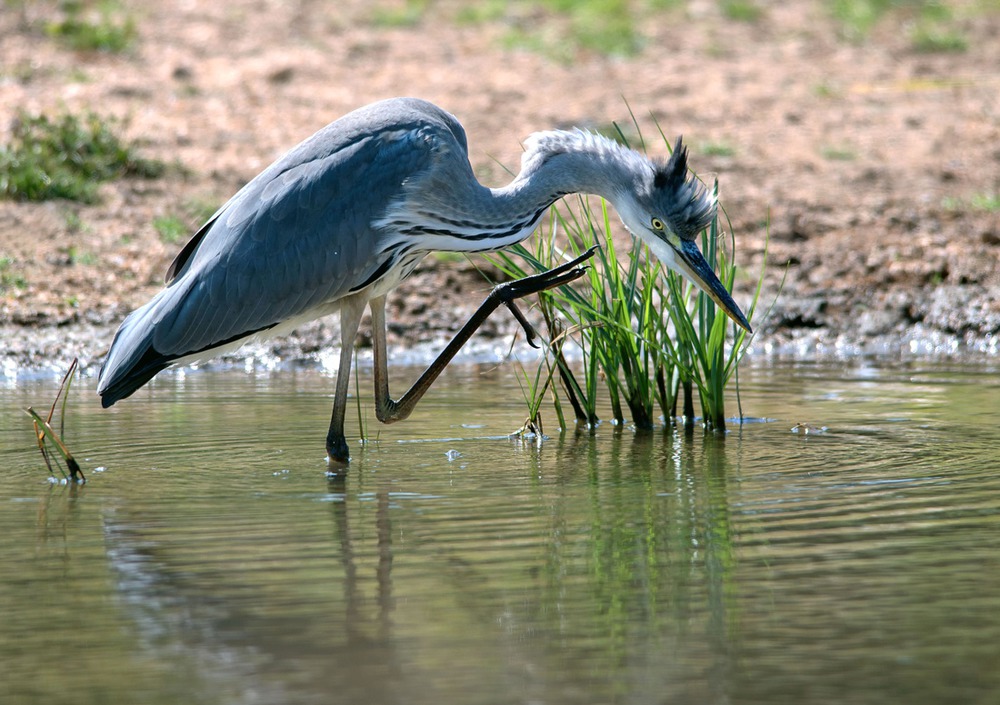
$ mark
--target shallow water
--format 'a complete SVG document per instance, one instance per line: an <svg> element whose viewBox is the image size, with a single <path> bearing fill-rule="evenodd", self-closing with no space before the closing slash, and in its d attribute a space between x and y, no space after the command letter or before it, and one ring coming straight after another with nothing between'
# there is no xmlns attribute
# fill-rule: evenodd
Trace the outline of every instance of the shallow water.
<svg viewBox="0 0 1000 705"><path fill-rule="evenodd" d="M605 423L593 434L556 434L539 447L505 438L525 415L512 371L460 366L445 374L410 420L388 427L369 422L378 442L355 447L351 472L343 483L326 479L323 446L332 379L309 369L274 373L204 372L167 376L110 411L100 411L89 379L74 389L66 435L90 479L84 487L50 486L21 406L45 407L57 381L38 380L0 387L0 674L0 703L993 703L1000 697L1000 384L997 367L923 363L883 368L858 362L843 365L759 364L741 371L743 412L770 420L732 428L725 436L670 431L641 436ZM409 370L395 370L393 388L400 392Z"/></svg>

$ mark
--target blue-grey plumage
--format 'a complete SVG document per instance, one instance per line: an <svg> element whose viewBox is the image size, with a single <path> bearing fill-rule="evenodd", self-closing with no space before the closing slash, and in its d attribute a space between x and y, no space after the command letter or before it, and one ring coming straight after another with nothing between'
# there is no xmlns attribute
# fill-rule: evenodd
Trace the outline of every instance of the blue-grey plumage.
<svg viewBox="0 0 1000 705"><path fill-rule="evenodd" d="M471 169L465 132L454 117L422 99L398 98L363 107L328 125L271 165L239 191L196 233L167 270L167 286L146 304L128 316L115 336L101 371L98 389L105 407L133 393L165 367L211 357L252 339L287 332L302 323L340 310L343 340L333 415L327 445L331 460L346 461L348 454L343 435L343 416L353 339L365 305L371 307L376 357L377 415L384 422L404 418L443 367L484 318L501 303L515 311L513 300L570 280L583 272L573 264L519 286L500 287L415 386L397 403L388 396L385 369L384 297L432 250L470 252L502 249L528 237L552 202L571 192L600 194L611 202L630 231L645 242L666 265L682 273L708 292L739 325L749 330L749 324L691 241L714 217L716 202L687 171L686 152L679 140L670 161L660 164L600 136L578 130L535 133L527 140L520 173L508 186L490 189L480 184Z"/></svg>
<svg viewBox="0 0 1000 705"><path fill-rule="evenodd" d="M378 231L372 224L401 193L405 180L429 168L437 152L466 149L464 129L448 114L422 101L402 100L372 105L352 113L315 134L258 175L224 205L181 252L168 271L168 286L127 318L115 338L101 372L99 390L105 407L128 395L173 361L215 356L223 347L232 348L293 318L313 318L336 311L335 302L373 277L393 253L378 247Z"/></svg>

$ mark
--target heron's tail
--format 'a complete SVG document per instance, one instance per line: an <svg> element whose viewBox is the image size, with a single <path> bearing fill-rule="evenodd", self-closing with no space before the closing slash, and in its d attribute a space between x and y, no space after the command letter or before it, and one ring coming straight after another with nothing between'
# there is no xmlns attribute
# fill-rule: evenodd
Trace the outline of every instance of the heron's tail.
<svg viewBox="0 0 1000 705"><path fill-rule="evenodd" d="M101 398L103 407L107 408L118 401L131 395L161 371L170 365L176 356L160 354L153 346L154 319L159 296L128 316L117 332L100 371L97 391Z"/></svg>

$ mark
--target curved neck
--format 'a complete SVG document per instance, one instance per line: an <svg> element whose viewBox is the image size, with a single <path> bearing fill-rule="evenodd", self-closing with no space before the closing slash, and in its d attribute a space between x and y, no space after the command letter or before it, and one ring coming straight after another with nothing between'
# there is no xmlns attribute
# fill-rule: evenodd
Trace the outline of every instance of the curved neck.
<svg viewBox="0 0 1000 705"><path fill-rule="evenodd" d="M502 249L525 239L532 233L546 210L558 199L571 193L586 193L604 197L617 207L623 193L636 191L647 174L642 173L643 168L654 169L648 162L626 158L626 149L606 138L582 131L554 131L533 134L527 141L521 171L507 186L488 189L476 180L467 161L449 163L412 187L407 203L393 214L392 223L396 232L405 239L410 235L420 235L421 251L437 250L473 252Z"/></svg>
<svg viewBox="0 0 1000 705"><path fill-rule="evenodd" d="M508 186L490 190L492 197L504 204L506 210L519 210L544 209L563 196L575 193L584 193L600 196L617 206L620 194L630 189L635 191L645 176L640 171L647 164L624 158L625 148L604 137L583 131L578 130L536 133L529 138L522 161L522 170Z"/></svg>

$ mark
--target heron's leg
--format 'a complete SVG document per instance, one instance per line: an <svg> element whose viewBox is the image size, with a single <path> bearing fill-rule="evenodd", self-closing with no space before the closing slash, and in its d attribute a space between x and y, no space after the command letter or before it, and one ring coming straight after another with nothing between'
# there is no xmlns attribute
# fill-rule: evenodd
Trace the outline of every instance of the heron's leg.
<svg viewBox="0 0 1000 705"><path fill-rule="evenodd" d="M344 432L346 406L355 339L366 302L361 296L353 296L344 299L341 305L340 319L341 331L341 348L335 395L330 425L326 442L328 462L332 464L346 464L349 460L349 451Z"/></svg>
<svg viewBox="0 0 1000 705"><path fill-rule="evenodd" d="M423 395L465 343L491 314L501 305L507 305L526 329L530 339L534 332L513 304L517 299L566 284L582 276L586 270L581 263L592 256L596 248L592 248L578 258L545 272L496 286L469 320L406 393L398 400L393 400L389 394L388 383L385 330L385 296L370 300L373 333L376 416L382 423L390 423L407 418Z"/></svg>

